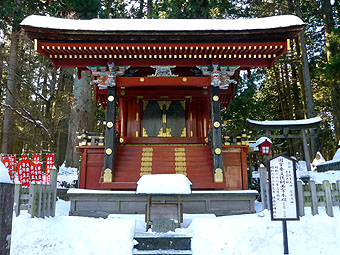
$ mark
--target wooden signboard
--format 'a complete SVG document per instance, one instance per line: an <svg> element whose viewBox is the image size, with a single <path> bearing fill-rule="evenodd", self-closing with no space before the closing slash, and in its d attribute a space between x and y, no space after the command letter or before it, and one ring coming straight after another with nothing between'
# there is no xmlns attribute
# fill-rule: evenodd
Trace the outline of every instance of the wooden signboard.
<svg viewBox="0 0 340 255"><path fill-rule="evenodd" d="M298 207L297 190L296 169L296 165L294 160L290 158L283 155L280 155L269 160L268 166L269 180L270 193L271 213L271 219L274 221L282 221L284 254L289 254L288 241L287 220L299 220Z"/></svg>
<svg viewBox="0 0 340 255"><path fill-rule="evenodd" d="M270 198L271 204L271 216L272 220L299 220L298 209L297 191L296 170L296 165L293 159L280 155L269 160L269 166L268 170L269 174Z"/></svg>

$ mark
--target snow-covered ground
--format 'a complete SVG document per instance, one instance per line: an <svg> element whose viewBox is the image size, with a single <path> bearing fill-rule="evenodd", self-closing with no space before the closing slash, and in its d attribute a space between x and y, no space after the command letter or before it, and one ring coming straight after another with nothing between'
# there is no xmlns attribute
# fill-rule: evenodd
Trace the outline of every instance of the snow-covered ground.
<svg viewBox="0 0 340 255"><path fill-rule="evenodd" d="M32 255L63 255L67 254L78 255L102 255L106 254L119 255L132 254L134 232L143 232L145 228L144 215L111 215L106 219L100 219L72 216L68 216L70 203L60 200L57 203L56 217L42 219L32 218L25 211L18 217L13 216L13 223L11 255L27 254ZM192 249L194 255L224 255L228 254L247 255L255 254L270 255L283 254L282 235L282 227L281 222L271 222L269 211L265 210L257 214L247 215L216 217L212 215L185 215L184 228L178 230L174 233L192 236ZM288 233L290 254L302 255L331 254L339 254L340 246L340 212L338 207L334 207L334 217L328 217L322 208L319 215L313 217L310 213L310 209L306 208L306 216L302 217L300 221L288 221Z"/></svg>

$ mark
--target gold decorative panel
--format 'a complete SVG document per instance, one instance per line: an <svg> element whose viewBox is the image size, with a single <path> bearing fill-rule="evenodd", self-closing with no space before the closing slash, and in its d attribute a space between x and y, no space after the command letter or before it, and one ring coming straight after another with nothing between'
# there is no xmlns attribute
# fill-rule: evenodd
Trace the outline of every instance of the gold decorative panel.
<svg viewBox="0 0 340 255"><path fill-rule="evenodd" d="M182 174L186 176L187 174L186 161L186 157L185 148L175 148L175 168L176 174Z"/></svg>
<svg viewBox="0 0 340 255"><path fill-rule="evenodd" d="M223 173L221 168L217 168L215 171L214 176L214 182L217 183L222 183L223 181Z"/></svg>
<svg viewBox="0 0 340 255"><path fill-rule="evenodd" d="M175 152L185 152L185 148L175 148Z"/></svg>
<svg viewBox="0 0 340 255"><path fill-rule="evenodd" d="M106 170L105 168L104 175L104 183L111 183L112 181L112 170L108 168Z"/></svg>

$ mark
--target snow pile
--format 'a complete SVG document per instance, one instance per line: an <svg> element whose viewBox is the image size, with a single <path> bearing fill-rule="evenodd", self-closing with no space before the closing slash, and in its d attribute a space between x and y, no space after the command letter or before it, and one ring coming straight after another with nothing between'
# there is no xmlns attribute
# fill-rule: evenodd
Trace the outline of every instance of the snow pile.
<svg viewBox="0 0 340 255"><path fill-rule="evenodd" d="M181 174L155 174L151 175L145 175L141 177L137 183L137 194L191 194L191 186L192 184L187 177Z"/></svg>
<svg viewBox="0 0 340 255"><path fill-rule="evenodd" d="M13 217L11 255L33 254L36 255L40 254L59 255L71 254L76 255L109 255L113 254L126 255L131 255L131 251L133 247L133 240L135 223L133 218L119 219L99 219L83 217L69 216L61 216L68 214L70 202L60 201L57 202L57 216L53 218L44 218L46 219L33 218L26 212L21 213L19 217Z"/></svg>
<svg viewBox="0 0 340 255"><path fill-rule="evenodd" d="M11 255L32 254L37 255L41 254L58 255L70 254L77 255L100 255L104 254L131 255L133 247L133 233L145 231L144 215L111 215L106 219L100 219L72 216L67 216L70 202L58 200L56 217L43 219L31 218L29 214L24 212L18 217L13 217L13 223ZM192 249L194 255L227 255L231 254L238 255L270 255L283 254L282 235L282 226L280 221L276 222L271 221L269 210L257 214L217 217L210 215L184 215L184 227L168 234L192 236ZM298 221L288 221L288 229L289 249L291 255L319 255L338 254L340 233L340 212L338 207L334 207L334 218L326 215L324 208L319 208L319 215L312 216L310 208L306 208L306 215Z"/></svg>
<svg viewBox="0 0 340 255"><path fill-rule="evenodd" d="M309 171L311 172L302 171L298 171L300 178L308 178L318 184L322 184L323 179L324 180L328 180L331 183L336 183L336 181L340 180L340 171L333 171L319 172Z"/></svg>
<svg viewBox="0 0 340 255"><path fill-rule="evenodd" d="M8 171L8 170L2 162L1 160L0 162L0 182L3 183L12 183L10 179L10 177Z"/></svg>
<svg viewBox="0 0 340 255"><path fill-rule="evenodd" d="M75 187L76 184L78 180L78 173L77 168L67 167L66 168L65 164L64 162L62 166L60 166L57 178L58 188L66 188Z"/></svg>
<svg viewBox="0 0 340 255"><path fill-rule="evenodd" d="M216 219L194 219L188 230L193 235L192 244L193 255L198 255L215 254L222 255L232 254L243 255L264 255L283 254L282 235L282 225L280 221L276 222L270 220L270 212L267 210L259 214L232 216L217 217ZM337 255L339 249L338 238L340 238L340 213L338 208L334 207L335 217L333 218L326 216L324 212L320 215L314 216L309 215L302 217L300 221L288 221L288 234L290 255L296 255L307 254L311 255L322 254L326 255L335 253Z"/></svg>

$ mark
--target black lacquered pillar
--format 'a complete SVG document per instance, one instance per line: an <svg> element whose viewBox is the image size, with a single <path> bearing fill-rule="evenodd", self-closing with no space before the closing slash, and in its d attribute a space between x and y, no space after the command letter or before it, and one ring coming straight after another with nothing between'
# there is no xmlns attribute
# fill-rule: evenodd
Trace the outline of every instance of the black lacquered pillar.
<svg viewBox="0 0 340 255"><path fill-rule="evenodd" d="M223 176L222 145L221 123L220 108L220 96L219 87L211 85L210 88L210 97L212 129L212 142L211 140L212 150L213 163L214 179L215 183L219 183L223 182Z"/></svg>
<svg viewBox="0 0 340 255"><path fill-rule="evenodd" d="M115 129L116 111L116 86L112 87L107 86L107 97L106 120L105 144L104 169L104 183L108 183L112 182L112 180L114 169L114 157L115 147L114 149L115 144L114 142L116 139L115 135L116 135Z"/></svg>

